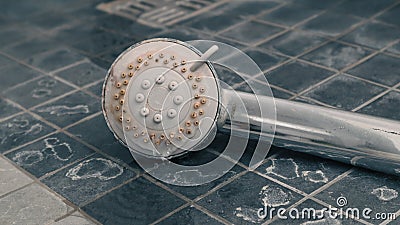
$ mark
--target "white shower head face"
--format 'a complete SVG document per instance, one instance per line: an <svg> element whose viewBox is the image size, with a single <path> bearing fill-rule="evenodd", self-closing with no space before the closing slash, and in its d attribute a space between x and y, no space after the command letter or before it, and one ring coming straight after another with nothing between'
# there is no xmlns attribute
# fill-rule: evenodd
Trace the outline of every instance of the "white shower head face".
<svg viewBox="0 0 400 225"><path fill-rule="evenodd" d="M148 156L163 157L175 156L189 150L196 150L213 132L216 128L215 126L219 111L219 87L215 72L210 64L206 62L194 71L190 70L193 63L200 58L201 53L186 43L169 39L152 39L132 46L120 55L113 64L110 69L104 85L103 100L103 112L110 128L118 139L129 147L130 151Z"/></svg>

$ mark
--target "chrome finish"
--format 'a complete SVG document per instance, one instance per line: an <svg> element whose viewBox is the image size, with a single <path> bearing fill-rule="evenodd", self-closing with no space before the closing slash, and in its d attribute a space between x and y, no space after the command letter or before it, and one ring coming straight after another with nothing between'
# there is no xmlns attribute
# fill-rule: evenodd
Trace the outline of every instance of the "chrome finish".
<svg viewBox="0 0 400 225"><path fill-rule="evenodd" d="M361 114L317 106L275 98L276 112L276 122L270 118L260 117L260 108L267 107L272 100L271 97L261 96L256 96L252 94L240 92L232 93L234 91L223 89L223 101L228 107L227 111L231 113L231 120L222 119L219 123L219 131L228 132L232 129L238 131L242 130L240 125L249 121L253 135L254 134L261 137L271 136L271 127L275 125L276 129L273 145L330 159L382 172L400 176L400 122ZM248 115L237 113L236 104L240 102L236 94L240 95L241 101L246 102L247 112ZM248 131L243 130L244 134Z"/></svg>

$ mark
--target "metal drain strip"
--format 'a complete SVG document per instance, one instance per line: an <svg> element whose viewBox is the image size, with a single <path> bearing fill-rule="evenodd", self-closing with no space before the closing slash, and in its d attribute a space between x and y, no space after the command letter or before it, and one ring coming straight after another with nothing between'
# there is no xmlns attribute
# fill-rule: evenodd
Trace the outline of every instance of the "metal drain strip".
<svg viewBox="0 0 400 225"><path fill-rule="evenodd" d="M104 11L108 13L124 17L152 27L161 27L170 26L187 19L197 16L218 6L229 1L227 0L220 1L218 0L184 0L180 1L166 0L117 0L107 3L102 3L97 6L97 9Z"/></svg>

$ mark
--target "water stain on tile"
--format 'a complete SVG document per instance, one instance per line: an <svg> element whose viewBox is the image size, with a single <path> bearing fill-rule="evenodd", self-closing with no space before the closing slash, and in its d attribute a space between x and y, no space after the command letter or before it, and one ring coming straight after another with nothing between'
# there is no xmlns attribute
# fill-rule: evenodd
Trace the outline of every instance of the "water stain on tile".
<svg viewBox="0 0 400 225"><path fill-rule="evenodd" d="M319 64L338 69L339 70L351 64L356 62L370 53L370 52L360 47L355 47L332 42L319 48L304 56L302 58L313 62Z"/></svg>
<svg viewBox="0 0 400 225"><path fill-rule="evenodd" d="M70 107L69 106L61 105L54 105L56 106L52 106L41 108L38 109L39 112L46 112L52 115L61 116L66 115L81 114L85 114L89 113L89 109L87 105L78 105Z"/></svg>
<svg viewBox="0 0 400 225"><path fill-rule="evenodd" d="M235 209L234 214L237 217L249 222L254 223L261 223L264 219L259 217L258 214L258 209L255 209L247 207L239 207Z"/></svg>
<svg viewBox="0 0 400 225"><path fill-rule="evenodd" d="M53 102L50 102L42 106L35 108L34 111L41 116L45 118L49 121L61 127L64 127L68 125L76 122L92 114L100 111L100 100L82 91L78 91L68 95L60 99Z"/></svg>
<svg viewBox="0 0 400 225"><path fill-rule="evenodd" d="M110 160L102 158L92 158L94 159L85 160L69 170L66 174L66 178L67 177L73 180L78 180L92 178L96 178L103 181L106 181L117 178L119 176L123 173L123 168Z"/></svg>
<svg viewBox="0 0 400 225"><path fill-rule="evenodd" d="M374 195L380 200L383 201L389 201L398 197L398 193L396 190L389 188L386 186L381 186L383 187L376 188L370 193Z"/></svg>
<svg viewBox="0 0 400 225"><path fill-rule="evenodd" d="M302 171L302 176L306 181L310 181L314 183L326 183L328 182L328 178L325 175L321 170L317 170L315 171Z"/></svg>
<svg viewBox="0 0 400 225"><path fill-rule="evenodd" d="M26 136L35 135L40 134L43 128L42 124L38 123L30 124L29 120L25 119L13 119L13 120L7 123L2 125L2 130L7 129L11 129L16 131L9 134L3 134L0 139L0 144L4 144L12 142L14 142L14 143L19 141Z"/></svg>
<svg viewBox="0 0 400 225"><path fill-rule="evenodd" d="M294 160L290 158L288 159L270 159L271 163L271 165L265 169L267 175L268 174L273 174L286 180L289 179L293 179L299 177L298 166L294 161ZM284 174L281 173L284 172Z"/></svg>
<svg viewBox="0 0 400 225"><path fill-rule="evenodd" d="M58 133L39 140L29 145L11 152L5 156L15 162L15 163L35 176L39 178L46 174L62 167L72 162L88 156L94 152L87 147L63 133Z"/></svg>
<svg viewBox="0 0 400 225"><path fill-rule="evenodd" d="M400 35L400 30L393 26L385 24L378 22L370 22L366 24L359 27L355 30L341 38L346 41L361 45L367 46L376 49L380 49L384 47L391 42L395 41Z"/></svg>
<svg viewBox="0 0 400 225"><path fill-rule="evenodd" d="M98 154L95 154L86 159L61 170L50 176L42 179L42 182L75 204L80 205L111 189L132 178L137 174Z"/></svg>
<svg viewBox="0 0 400 225"><path fill-rule="evenodd" d="M290 191L285 191L281 188L276 186L265 185L261 190L259 194L262 202L264 206L275 207L288 205L291 201L293 197L293 196Z"/></svg>
<svg viewBox="0 0 400 225"><path fill-rule="evenodd" d="M36 151L26 151L18 152L12 159L19 165L32 165L42 160L46 157L53 157L58 160L63 161L67 161L73 156L73 152L69 144L65 142L61 142L58 138L54 137L52 138L47 138L43 140L45 145L43 149Z"/></svg>
<svg viewBox="0 0 400 225"><path fill-rule="evenodd" d="M268 207L275 207L288 205L291 201L293 197L292 193L289 191L285 191L281 188L277 186L273 185L266 185L259 191L259 197L261 202L261 206ZM268 212L263 212L264 208L254 208L246 206L237 207L234 211L235 216L249 222L254 223L259 223L263 222L265 218L270 215L265 214Z"/></svg>
<svg viewBox="0 0 400 225"><path fill-rule="evenodd" d="M342 225L342 224L339 220L331 218L328 216L329 217L322 219L313 221L309 221L299 224L302 225Z"/></svg>
<svg viewBox="0 0 400 225"><path fill-rule="evenodd" d="M72 90L72 88L52 78L48 77L44 77L38 80L33 80L7 92L8 98L18 103L27 108L31 107L49 100L60 95Z"/></svg>

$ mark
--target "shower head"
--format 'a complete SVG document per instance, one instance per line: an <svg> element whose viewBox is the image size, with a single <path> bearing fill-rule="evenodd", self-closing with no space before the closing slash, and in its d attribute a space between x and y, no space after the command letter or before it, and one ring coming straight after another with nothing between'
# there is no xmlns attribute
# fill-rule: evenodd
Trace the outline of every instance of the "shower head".
<svg viewBox="0 0 400 225"><path fill-rule="evenodd" d="M265 85L252 88L255 94L234 91L228 88L220 81L213 67L214 63L220 63L231 67L239 74L244 72L251 76L261 73L259 67L246 55L237 49L227 45L205 44L201 41L188 43L170 39L159 38L144 41L130 47L117 58L109 70L103 88L103 113L109 127L119 141L129 147L130 152L159 159L175 157L188 151L199 150L208 145L214 138L216 131L227 132L234 136L240 136L245 138L256 136L264 141L261 148L258 144L248 167L255 169L267 155L272 139L274 145L392 174L400 175L400 123L396 121L274 98L266 80ZM237 162L245 148L238 150L240 154L230 152L229 158ZM263 96L261 89L267 90ZM255 82L250 79L249 83ZM182 173L181 169L176 171Z"/></svg>
<svg viewBox="0 0 400 225"><path fill-rule="evenodd" d="M151 39L134 45L122 53L114 62L108 72L103 89L103 111L108 125L117 139L134 151L147 156L164 157L176 156L188 150L199 148L208 140L212 140L216 129L216 120L219 114L220 89L216 73L212 65L205 60L219 49L215 45L203 54L185 42L169 39Z"/></svg>

